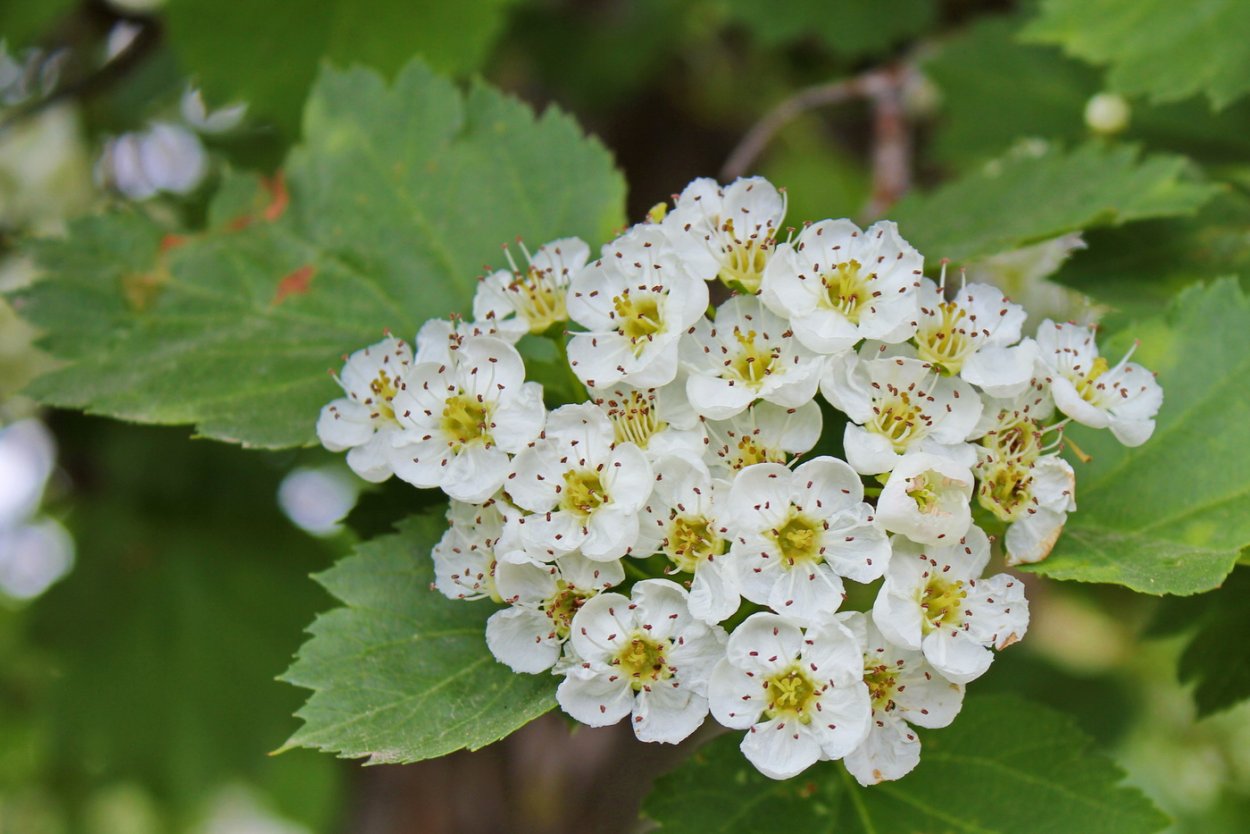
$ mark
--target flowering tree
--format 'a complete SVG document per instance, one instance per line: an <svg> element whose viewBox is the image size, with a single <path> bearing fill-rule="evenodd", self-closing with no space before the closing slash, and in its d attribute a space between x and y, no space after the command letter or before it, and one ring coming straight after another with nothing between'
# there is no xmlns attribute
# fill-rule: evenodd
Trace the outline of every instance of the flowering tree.
<svg viewBox="0 0 1250 834"><path fill-rule="evenodd" d="M1064 667L1097 630L1135 620L1125 657L1146 637L1183 631L1182 674L1202 716L1250 699L1246 654L1235 644L1249 626L1238 598L1242 550L1250 545L1244 96L1250 16L1234 0L1215 0L1200 21L1163 3L1048 1L1010 14L956 12L913 0L882 21L876 4L642 4L626 16L659 37L653 61L745 40L758 52L735 71L745 90L760 65L800 74L806 48L829 51L827 75L795 92L792 78L728 123L727 163L717 171L682 170L679 177L626 203L625 179L605 146L555 105L538 113L490 83L448 77L481 66L496 40L527 56L543 42L533 29L576 18L520 3L510 23L496 1L461 4L411 38L402 3L365 13L349 2L308 11L172 0L158 18L122 5L109 36L112 55L82 78L107 77L148 49L170 50L201 87L177 92L179 117L98 137L96 175L113 204L72 222L65 233L31 237L19 246L38 266L8 297L48 360L22 373L25 393L41 404L134 422L194 427L197 436L351 470L343 489L364 495L329 548L286 529L256 523L262 453L207 447L172 477L181 487L149 471L163 441L138 440L113 455L111 479L137 465L143 495L170 490L168 540L201 568L173 619L237 579L246 608L290 608L256 690L304 700L276 761L297 759L296 747L374 763L413 763L492 745L558 707L572 724L626 726L639 742L681 746L662 772L614 774L650 787L640 814L661 831L820 830L1160 832L1176 814L1181 831L1244 823L1233 798L1197 807L1151 783L1099 726L1099 705L1068 696ZM65 658L93 654L79 626L92 594L77 572L29 609ZM75 84L48 77L50 57L38 49L0 67L20 127ZM172 779L155 760L159 797L196 797L203 785L258 771L251 748L218 769ZM786 151L814 109L868 106ZM302 32L281 72L266 65L266 34ZM221 686L252 630L231 637L220 667L187 690ZM82 736L110 738L108 711L78 708ZM1133 684L1170 677L1172 656L1149 657ZM596 46L610 50L596 23L572 69L594 68ZM631 163L644 183L679 174L657 159ZM159 635L164 619L139 620L118 644ZM593 123L596 109L574 87L552 86ZM230 622L230 606L188 629L199 637ZM61 692L87 693L91 676L73 671ZM111 740L81 753L116 764ZM122 549L117 571L151 558ZM152 580L151 594L169 593L177 574ZM851 159L842 145L871 147L870 160Z"/></svg>

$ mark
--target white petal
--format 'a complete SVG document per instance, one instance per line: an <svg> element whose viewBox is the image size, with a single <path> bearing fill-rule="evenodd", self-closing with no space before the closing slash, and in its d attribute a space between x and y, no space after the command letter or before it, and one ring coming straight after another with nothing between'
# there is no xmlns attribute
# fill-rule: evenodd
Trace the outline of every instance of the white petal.
<svg viewBox="0 0 1250 834"><path fill-rule="evenodd" d="M821 747L804 726L797 721L767 721L756 724L747 733L740 747L743 754L760 772L772 779L788 779L803 771L820 759L822 751Z"/></svg>
<svg viewBox="0 0 1250 834"><path fill-rule="evenodd" d="M901 778L915 768L920 759L921 744L918 737L904 720L884 714L878 714L868 735L859 747L845 757L844 762L847 769L861 785L865 787Z"/></svg>
<svg viewBox="0 0 1250 834"><path fill-rule="evenodd" d="M707 699L684 687L671 685L667 680L653 685L650 689L639 692L634 702L632 724L637 738L642 741L675 744L690 736L703 722L709 711Z"/></svg>
<svg viewBox="0 0 1250 834"><path fill-rule="evenodd" d="M634 696L629 681L620 676L613 680L608 675L592 675L584 678L571 674L558 687L556 695L558 703L565 712L580 722L593 727L608 726L616 723L629 714L633 706Z"/></svg>
<svg viewBox="0 0 1250 834"><path fill-rule="evenodd" d="M490 618L486 627L486 639L488 647L497 660L517 672L536 674L552 667L560 655L560 642L551 635L551 622L541 611L520 607L514 607L495 612Z"/></svg>

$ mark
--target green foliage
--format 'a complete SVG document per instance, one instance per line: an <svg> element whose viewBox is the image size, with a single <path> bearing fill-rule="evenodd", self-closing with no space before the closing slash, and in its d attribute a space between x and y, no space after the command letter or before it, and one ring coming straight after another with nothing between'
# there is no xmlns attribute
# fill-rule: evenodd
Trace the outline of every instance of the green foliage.
<svg viewBox="0 0 1250 834"><path fill-rule="evenodd" d="M0 4L0 40L5 40L10 52L31 45L45 35L58 19L71 11L76 4L76 0L38 0L38 2L12 2Z"/></svg>
<svg viewBox="0 0 1250 834"><path fill-rule="evenodd" d="M1218 196L1192 217L1147 222L1128 229L1101 229L1087 236L1088 249L1076 253L1054 279L1118 310L1138 318L1154 314L1165 307L1185 287L1217 275L1239 274L1244 285L1250 280L1250 201L1241 192L1231 191Z"/></svg>
<svg viewBox="0 0 1250 834"><path fill-rule="evenodd" d="M310 759L281 762L266 756L292 730L299 695L272 680L297 647L299 631L327 599L307 575L329 563L329 548L315 543L281 517L275 499L280 473L268 460L243 451L192 443L168 430L139 429L79 420L60 423L64 458L76 481L74 510L67 521L78 545L74 571L30 610L32 643L56 666L57 674L36 697L37 711L49 727L48 764L56 770L62 803L71 808L99 787L131 780L146 786L175 815L189 816L220 787L242 779L277 784L296 778L318 786L318 796L305 795L296 785L284 789L287 811L313 826L328 826L334 813L339 774L328 762ZM160 461L160 466L136 466L136 461Z"/></svg>
<svg viewBox="0 0 1250 834"><path fill-rule="evenodd" d="M266 0L256 3L223 3L216 0L170 0L167 13L172 43L184 66L204 86L213 101L246 100L254 115L273 119L284 132L293 134L299 124L299 114L322 61L345 65L362 63L392 75L416 53L440 71L461 74L480 68L503 24L505 10L512 0L463 0L453 3L412 3L396 0L363 4L349 0L326 0L310 3L299 0Z"/></svg>
<svg viewBox="0 0 1250 834"><path fill-rule="evenodd" d="M644 813L659 824L659 830L693 834L748 831L798 831L852 833L959 831L986 834L1036 834L1080 831L1084 834L1144 834L1162 829L1167 821L1137 790L1118 785L1124 774L1110 761L1090 750L1090 740L1064 715L1013 697L971 698L954 724L943 730L922 733L924 747L918 768L900 781L862 789L837 763L819 764L797 779L774 782L756 772L737 750L741 735L734 733L711 742L676 770L660 779L644 806Z"/></svg>
<svg viewBox="0 0 1250 834"><path fill-rule="evenodd" d="M903 39L921 32L933 22L937 12L935 0L895 0L886 7L870 2L846 2L830 3L819 0L778 0L765 4L744 0L728 0L727 7L731 17L748 26L751 33L766 42L775 44L815 36L840 55L857 56L880 52Z"/></svg>
<svg viewBox="0 0 1250 834"><path fill-rule="evenodd" d="M440 514L407 518L395 534L366 542L351 556L316 578L346 606L319 616L284 681L315 691L296 715L306 722L283 749L305 745L351 758L368 757L369 763L407 763L440 756L462 749L478 749L505 736L554 707L554 679L548 675L520 675L495 661L484 641L485 622L495 608L488 602L467 603L449 600L431 587L433 572L430 551L446 527Z"/></svg>
<svg viewBox="0 0 1250 834"><path fill-rule="evenodd" d="M1166 395L1153 438L1135 450L1122 447L1109 433L1070 428L1071 435L1093 459L1088 465L1077 464L1077 512L1071 515L1054 551L1046 561L1025 568L1057 579L1116 583L1150 594L1193 594L1220 586L1250 539L1250 446L1245 441L1245 427L1250 424L1250 303L1235 281L1222 280L1209 287L1194 287L1181 294L1168 318L1136 322L1132 329L1142 344L1134 359L1155 371ZM1106 348L1109 356L1125 344Z"/></svg>
<svg viewBox="0 0 1250 834"><path fill-rule="evenodd" d="M1141 158L1134 148L1087 144L1068 152L1050 146L1034 154L1027 146L931 193L907 197L890 212L905 237L934 263L939 257L962 261L1010 250L1083 229L1127 223L1135 220L1191 214L1215 194L1219 187L1194 181L1187 173L1187 161L1177 156L1153 155Z"/></svg>
<svg viewBox="0 0 1250 834"><path fill-rule="evenodd" d="M1250 698L1250 656L1244 650L1230 650L1230 646L1243 647L1250 641L1250 607L1245 603L1250 590L1250 573L1243 569L1232 573L1221 588L1203 598L1203 604L1189 624L1198 626L1180 659L1178 672L1181 682L1194 684L1194 696L1199 716L1205 717Z"/></svg>
<svg viewBox="0 0 1250 834"><path fill-rule="evenodd" d="M1250 91L1250 54L1244 41L1250 29L1250 5L1241 0L1206 0L1181 4L1168 0L1043 0L1039 18L1025 31L1028 38L1062 45L1070 54L1099 65L1109 65L1108 81L1113 88L1128 94L1145 94L1158 101L1172 101L1204 92L1216 107L1222 107Z"/></svg>
<svg viewBox="0 0 1250 834"><path fill-rule="evenodd" d="M622 222L623 184L605 150L554 108L536 119L524 106L479 84L464 97L448 82L413 62L389 89L378 75L362 69L324 72L306 109L307 142L290 157L286 185L265 193L230 181L211 209L212 226L203 234L171 239L156 222L132 211L77 222L67 239L41 242L35 249L47 275L24 296L23 316L49 333L42 346L68 365L35 381L30 392L45 402L144 423L194 423L204 436L256 446L279 447L312 443L317 412L339 390L327 373L343 355L377 341L385 328L411 339L423 320L466 309L484 263L500 262L499 245L520 236L534 245L574 233L594 243Z"/></svg>

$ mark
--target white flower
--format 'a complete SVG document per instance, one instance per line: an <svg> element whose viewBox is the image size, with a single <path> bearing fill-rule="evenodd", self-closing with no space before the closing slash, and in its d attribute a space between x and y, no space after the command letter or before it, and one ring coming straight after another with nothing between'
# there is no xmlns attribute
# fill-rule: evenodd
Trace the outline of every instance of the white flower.
<svg viewBox="0 0 1250 834"><path fill-rule="evenodd" d="M414 364L427 363L447 364L452 362L453 354L463 339L472 336L498 336L499 334L493 322L467 322L457 316L450 319L430 319L424 322L416 335Z"/></svg>
<svg viewBox="0 0 1250 834"><path fill-rule="evenodd" d="M731 486L729 504L731 532L736 536L730 554L736 562L743 596L805 624L829 620L843 601L843 576L864 583L882 576L890 557L890 546L884 532L873 523L871 506L863 502L863 488L859 477L845 462L829 457L818 457L792 470L778 463L757 464L741 471Z"/></svg>
<svg viewBox="0 0 1250 834"><path fill-rule="evenodd" d="M902 534L917 542L934 544L961 539L971 524L970 500L973 487L973 477L969 468L948 458L923 452L912 452L903 456L892 472L877 501L876 522L886 530Z"/></svg>
<svg viewBox="0 0 1250 834"><path fill-rule="evenodd" d="M872 720L868 735L860 745L845 757L844 764L861 785L868 786L882 781L899 779L914 768L920 757L920 740L908 724L929 728L945 727L952 722L962 707L965 686L945 680L925 659L922 653L900 648L887 641L866 615L856 612L838 616L864 648L864 680L868 688L872 706Z"/></svg>
<svg viewBox="0 0 1250 834"><path fill-rule="evenodd" d="M571 640L573 652L582 662L571 665L557 691L557 699L564 711L579 721L594 727L613 724L632 712L632 729L641 741L677 744L701 725L708 712L707 683L712 668L724 655L725 632L717 626L709 626L689 615L684 589L668 580L655 579L638 582L632 589L632 600L618 593L603 594L586 602L573 618Z"/></svg>
<svg viewBox="0 0 1250 834"><path fill-rule="evenodd" d="M847 425L844 435L844 446L848 461L860 474L875 475L891 471L904 453L915 450L944 454L971 466L976 456L963 444L977 424L982 410L981 399L970 385L956 378L943 377L929 362L898 356L868 358L875 350L868 346L861 354L848 353L831 359L821 383L821 391L829 402L844 412L854 422Z"/></svg>
<svg viewBox="0 0 1250 834"><path fill-rule="evenodd" d="M1050 553L1059 537L1069 512L1075 510L1075 474L1070 464L1057 455L1046 455L1030 462L1016 458L995 459L987 456L984 464L977 468L980 480L978 495L981 505L992 512L1001 520L1011 522L1004 540L1008 565L1041 561Z"/></svg>
<svg viewBox="0 0 1250 834"><path fill-rule="evenodd" d="M780 244L765 269L760 298L773 312L790 320L796 337L808 348L820 354L832 354L851 349L864 338L894 343L904 341L914 333L917 315L916 287L922 275L923 257L899 236L895 223L882 220L862 232L851 220L822 220L805 228L794 242Z"/></svg>
<svg viewBox="0 0 1250 834"><path fill-rule="evenodd" d="M634 443L614 443L614 427L606 415L593 404L565 405L550 414L544 435L518 454L514 460L512 473L507 475L507 492L517 505L535 514L521 518L521 536L527 547L554 555L578 549L589 559L609 561L625 555L634 544L638 534L638 514L651 493L654 480L651 466Z"/></svg>
<svg viewBox="0 0 1250 834"><path fill-rule="evenodd" d="M1092 328L1071 324L1058 324L1046 319L1039 327L1036 339L1041 349L1041 360L1051 372L1051 389L1057 408L1078 422L1096 428L1109 428L1117 439L1126 446L1139 446L1149 439L1155 427L1154 418L1162 404L1163 392L1151 373L1141 366L1128 361L1132 350L1113 368L1099 353Z"/></svg>
<svg viewBox="0 0 1250 834"><path fill-rule="evenodd" d="M661 226L682 258L705 281L718 278L728 286L750 293L758 290L764 270L775 245L775 238L786 211L784 195L760 176L740 179L722 189L715 181L705 178L693 180L676 199L674 209L666 214Z"/></svg>
<svg viewBox="0 0 1250 834"><path fill-rule="evenodd" d="M522 245L528 264L523 271L514 264L512 270L498 270L482 279L474 296L473 313L477 320L493 323L503 338L514 344L526 333L543 334L553 326L567 321L566 295L573 275L586 265L590 249L581 239L573 237L556 240L541 246L532 255Z"/></svg>
<svg viewBox="0 0 1250 834"><path fill-rule="evenodd" d="M707 284L689 271L670 246L661 229L653 226L637 226L605 247L601 258L573 275L567 299L568 316L589 331L574 334L568 345L569 362L577 377L589 387L610 387L622 381L641 388L666 385L676 377L678 366L678 344L682 335L702 316L708 305Z"/></svg>
<svg viewBox="0 0 1250 834"><path fill-rule="evenodd" d="M990 556L989 540L979 528L973 525L961 542L940 546L922 545L896 535L892 541L894 552L873 609L873 621L887 639L903 648L922 650L927 661L951 682L968 683L983 674L993 660L990 645L1000 650L1019 640L1027 630L1029 614L1022 584L1008 573L980 578Z"/></svg>
<svg viewBox="0 0 1250 834"><path fill-rule="evenodd" d="M646 556L659 551L669 559L673 573L691 574L689 604L692 616L710 623L720 622L734 613L740 605L737 576L727 551L731 542L727 527L729 483L713 479L701 462L681 457L667 457L656 464L656 488L643 510L635 555Z"/></svg>
<svg viewBox="0 0 1250 834"><path fill-rule="evenodd" d="M509 513L506 503L492 500L483 505L472 504L451 500L447 515L450 526L432 550L435 569L435 585L447 598L470 600L489 598L502 602L495 585L496 561L504 547L497 547L504 536L506 517Z"/></svg>
<svg viewBox="0 0 1250 834"><path fill-rule="evenodd" d="M761 401L724 421L704 420L708 440L703 459L715 477L732 478L736 472L748 466L764 462L785 463L789 457L809 451L820 438L823 420L819 405L814 400L796 408L785 408Z"/></svg>
<svg viewBox="0 0 1250 834"><path fill-rule="evenodd" d="M486 623L486 643L496 659L518 672L537 673L553 667L560 657L562 645L567 641L574 616L586 600L624 580L624 572L619 562L590 561L577 553L568 553L552 563L500 560L496 566L495 584L499 597L511 607L495 612Z"/></svg>
<svg viewBox="0 0 1250 834"><path fill-rule="evenodd" d="M392 407L405 432L393 440L403 460L395 463L396 475L419 488L440 487L451 497L466 502L483 502L500 489L509 471L509 453L518 452L540 433L546 413L540 384L525 381L525 366L515 348L496 337L480 336L462 338L451 352L450 362L422 362L410 366L406 386L393 398Z"/></svg>
<svg viewBox="0 0 1250 834"><path fill-rule="evenodd" d="M710 710L718 722L732 729L748 729L740 750L764 775L774 779L789 779L821 759L839 759L856 748L867 735L872 712L868 688L863 681L863 648L845 626L835 620L804 632L794 620L774 614L758 613L747 618L729 637L725 658L714 669L709 687Z"/></svg>
<svg viewBox="0 0 1250 834"><path fill-rule="evenodd" d="M660 388L640 389L621 384L607 389L597 389L591 392L594 403L602 409L612 423L617 443L632 442L641 449L650 461L654 462L668 455L701 456L706 445L706 436L698 417L690 406L686 396L684 379L679 376L677 380Z"/></svg>
<svg viewBox="0 0 1250 834"><path fill-rule="evenodd" d="M1029 338L1018 344L1026 314L1024 308L1010 302L999 289L986 284L974 283L963 286L950 301L946 299L943 287L926 278L920 284L918 325L915 335L919 358L942 368L949 374L956 374L994 397L1012 397L1027 388L1032 377L1038 352L1037 344Z"/></svg>
<svg viewBox="0 0 1250 834"><path fill-rule="evenodd" d="M983 410L981 418L970 436L983 448L977 452L982 461L987 454L997 460L1011 458L1030 463L1041 454L1043 430L1040 423L1053 415L1054 405L1049 386L1044 380L1034 377L1024 391L1010 398L983 397Z"/></svg>
<svg viewBox="0 0 1250 834"><path fill-rule="evenodd" d="M366 481L383 482L395 471L394 462L404 457L393 448L392 438L403 430L393 410L393 400L402 389L412 361L411 349L403 340L390 337L347 356L342 372L336 379L348 396L333 401L322 409L317 425L317 434L323 445L332 452L348 451L347 462L354 472Z"/></svg>
<svg viewBox="0 0 1250 834"><path fill-rule="evenodd" d="M690 374L687 383L687 392L694 410L711 419L723 420L739 413L758 398L786 408L797 408L812 400L818 387L823 360L795 341L787 322L762 306L757 298L742 296L729 299L717 309L715 322L700 318L681 345L682 360Z"/></svg>

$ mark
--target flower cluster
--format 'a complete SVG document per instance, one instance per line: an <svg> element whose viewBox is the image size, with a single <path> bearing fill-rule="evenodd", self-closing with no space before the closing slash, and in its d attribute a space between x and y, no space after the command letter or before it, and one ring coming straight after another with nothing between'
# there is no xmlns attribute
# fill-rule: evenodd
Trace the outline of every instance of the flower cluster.
<svg viewBox="0 0 1250 834"><path fill-rule="evenodd" d="M1022 335L1026 312L988 284L948 285L925 276L923 258L887 220L862 230L848 220L822 220L782 236L785 196L764 179L750 177L724 187L702 179L604 247L598 259L576 238L551 242L480 283L472 321L431 321L411 346L392 336L349 357L338 379L347 395L324 407L318 435L365 479L400 478L418 487L440 487L451 499L448 530L433 552L437 589L452 599L493 601L484 639L497 659L519 673L555 673L560 706L580 722L599 727L628 718L639 740L675 743L689 736L708 717L745 733L741 751L763 774L791 778L819 760L839 759L863 785L906 775L920 760L919 728L945 727L960 710L965 686L987 671L995 653L1023 637L1030 617L1022 583L1009 573L987 573L997 531L1008 564L1045 559L1075 504L1075 474L1059 453L1069 421L1109 430L1132 446L1147 440L1163 396L1151 373L1125 358L1113 366L1099 355L1091 328L1045 321L1033 338ZM571 403L527 380L521 341L553 340L580 386ZM877 588L870 611L842 611L849 581Z"/></svg>

